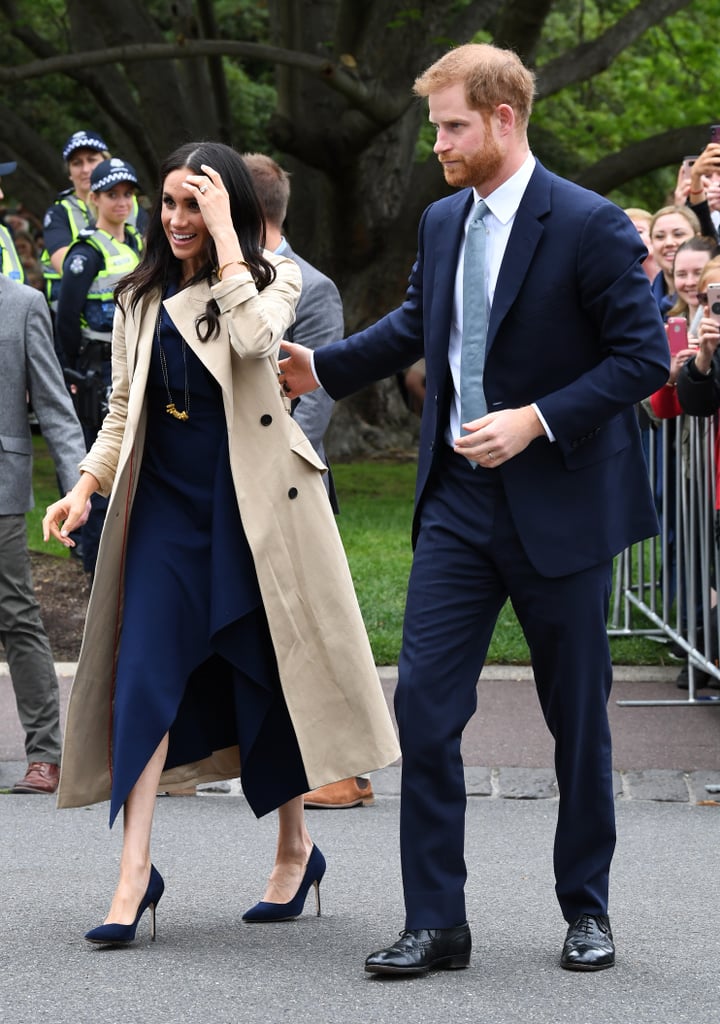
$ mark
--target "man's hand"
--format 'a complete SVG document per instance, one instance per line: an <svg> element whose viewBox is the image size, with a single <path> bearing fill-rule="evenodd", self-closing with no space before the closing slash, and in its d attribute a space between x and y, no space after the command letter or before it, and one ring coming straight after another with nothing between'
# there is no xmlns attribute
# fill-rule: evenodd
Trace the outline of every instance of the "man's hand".
<svg viewBox="0 0 720 1024"><path fill-rule="evenodd" d="M469 433L455 440L454 447L455 452L487 468L494 468L523 451L534 438L545 434L544 428L535 411L530 405L517 409L509 409L489 414L479 419L462 425Z"/></svg>
<svg viewBox="0 0 720 1024"><path fill-rule="evenodd" d="M312 354L311 350L299 344L283 341L281 345L281 352L286 351L291 354L286 358L279 360L280 371L278 375L279 384L287 397L291 399L316 389L319 387L312 370Z"/></svg>

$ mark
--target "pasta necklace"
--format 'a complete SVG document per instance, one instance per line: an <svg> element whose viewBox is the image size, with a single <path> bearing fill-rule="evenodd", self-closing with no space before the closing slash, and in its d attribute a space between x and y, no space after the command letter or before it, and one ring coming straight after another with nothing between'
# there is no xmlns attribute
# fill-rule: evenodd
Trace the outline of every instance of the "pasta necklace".
<svg viewBox="0 0 720 1024"><path fill-rule="evenodd" d="M185 409L181 411L178 410L173 400L169 385L169 380L166 357L161 342L160 327L163 307L161 302L158 312L156 322L156 335L158 344L161 370L168 400L164 410L176 420L185 421L189 420L189 388L185 339L181 338L184 370L184 385Z"/></svg>

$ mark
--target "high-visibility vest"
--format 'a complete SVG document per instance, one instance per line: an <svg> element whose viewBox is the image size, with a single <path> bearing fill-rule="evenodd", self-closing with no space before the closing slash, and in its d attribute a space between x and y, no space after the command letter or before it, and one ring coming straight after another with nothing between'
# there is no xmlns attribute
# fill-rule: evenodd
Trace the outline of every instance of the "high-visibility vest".
<svg viewBox="0 0 720 1024"><path fill-rule="evenodd" d="M116 284L138 265L143 246L142 237L133 226L126 225L126 231L133 244L118 240L104 230L98 229L80 231L78 241L86 241L103 256L103 266L89 287L85 304L81 316L81 326L84 340L110 341L115 306L113 295ZM69 267L74 256L72 246L66 255L63 265L63 272Z"/></svg>
<svg viewBox="0 0 720 1024"><path fill-rule="evenodd" d="M25 279L23 266L15 247L10 231L4 225L0 225L0 271L3 275L23 283Z"/></svg>
<svg viewBox="0 0 720 1024"><path fill-rule="evenodd" d="M55 205L60 205L66 210L71 234L71 245L77 240L81 232L94 228L95 224L87 204L74 193L65 191L56 198ZM51 310L56 311L62 274L57 272L52 265L50 255L46 247L40 257L45 283L45 291ZM136 196L134 196L132 209L126 223L135 228L139 210L139 204Z"/></svg>

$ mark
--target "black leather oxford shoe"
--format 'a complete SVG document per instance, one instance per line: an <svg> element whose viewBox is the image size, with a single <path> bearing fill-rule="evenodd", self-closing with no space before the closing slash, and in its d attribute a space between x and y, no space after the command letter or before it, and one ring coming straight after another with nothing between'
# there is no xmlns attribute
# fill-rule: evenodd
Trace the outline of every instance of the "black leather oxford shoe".
<svg viewBox="0 0 720 1024"><path fill-rule="evenodd" d="M465 968L470 964L471 938L469 926L465 924L453 928L405 930L392 946L375 952L368 956L365 963L365 970L371 973L405 975L421 974L433 969L456 969Z"/></svg>
<svg viewBox="0 0 720 1024"><path fill-rule="evenodd" d="M569 925L561 956L561 966L567 970L592 971L605 969L613 966L615 962L615 949L608 916L583 914Z"/></svg>

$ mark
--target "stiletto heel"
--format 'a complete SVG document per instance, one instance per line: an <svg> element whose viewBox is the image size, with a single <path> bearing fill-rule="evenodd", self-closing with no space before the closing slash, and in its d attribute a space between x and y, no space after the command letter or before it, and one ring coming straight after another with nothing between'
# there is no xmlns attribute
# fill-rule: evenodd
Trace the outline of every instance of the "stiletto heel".
<svg viewBox="0 0 720 1024"><path fill-rule="evenodd" d="M152 864L150 878L146 892L140 903L134 922L128 925L109 923L102 925L87 932L84 937L88 942L107 945L127 945L135 939L136 932L139 921L146 909L150 908L150 929L152 942L156 937L156 908L164 891L164 880Z"/></svg>
<svg viewBox="0 0 720 1024"><path fill-rule="evenodd" d="M303 878L296 894L292 900L284 904L261 901L252 907L243 914L242 920L253 923L265 923L289 920L297 917L302 913L308 892L311 886L315 889L316 912L317 916L321 916L320 896L319 888L326 869L326 861L320 850L313 845L306 867Z"/></svg>

